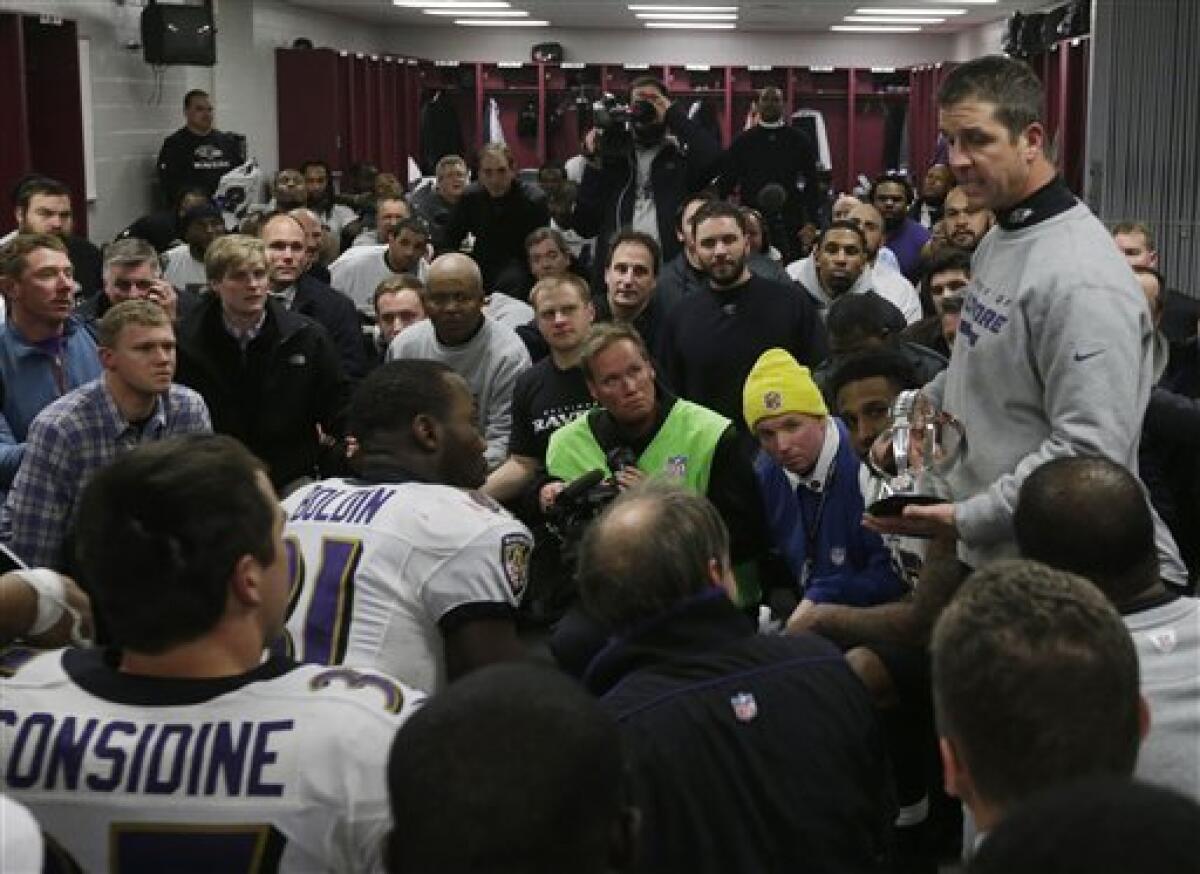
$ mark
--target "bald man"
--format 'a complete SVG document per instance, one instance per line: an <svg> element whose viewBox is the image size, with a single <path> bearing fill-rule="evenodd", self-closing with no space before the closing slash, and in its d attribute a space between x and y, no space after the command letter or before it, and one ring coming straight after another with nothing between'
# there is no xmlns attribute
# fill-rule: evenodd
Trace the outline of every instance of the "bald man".
<svg viewBox="0 0 1200 874"><path fill-rule="evenodd" d="M389 348L387 360L426 359L441 361L459 373L467 383L475 399L479 424L487 443L486 457L489 471L499 466L506 457L511 424L512 393L518 375L530 366L530 358L523 343L514 331L489 319L483 312L484 292L481 271L472 259L458 252L439 256L430 266L421 299L428 319L414 325L396 337Z"/></svg>
<svg viewBox="0 0 1200 874"><path fill-rule="evenodd" d="M815 145L807 135L786 123L784 98L779 88L766 86L758 95L758 123L735 138L728 149L718 185L722 196L727 197L735 190L739 191L741 204L767 211L759 201L761 190L772 183L781 186L786 194L782 217L787 233L786 240L771 240L783 253L785 262L795 256L797 233L803 225L816 225L819 203Z"/></svg>
<svg viewBox="0 0 1200 874"><path fill-rule="evenodd" d="M333 259L324 257L323 253L336 257L336 246L330 237L331 245L326 249L326 234L316 213L306 207L292 209L288 214L299 222L305 233L305 265L302 271L307 275L311 276L326 284L330 284L330 274L325 262Z"/></svg>

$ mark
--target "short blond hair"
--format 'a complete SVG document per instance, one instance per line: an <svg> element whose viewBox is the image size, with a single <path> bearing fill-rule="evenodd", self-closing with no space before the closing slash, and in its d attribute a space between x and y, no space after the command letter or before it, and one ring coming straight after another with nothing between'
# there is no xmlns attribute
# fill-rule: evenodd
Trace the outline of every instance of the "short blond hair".
<svg viewBox="0 0 1200 874"><path fill-rule="evenodd" d="M97 330L97 344L101 347L111 349L115 347L125 327L132 325L147 327L171 326L171 321L165 310L159 304L143 299L133 299L116 304L108 310L99 322Z"/></svg>
<svg viewBox="0 0 1200 874"><path fill-rule="evenodd" d="M580 365L588 382L594 381L591 366L595 358L609 348L621 341L627 341L633 344L647 363L653 363L647 346L640 333L630 324L618 322L606 322L592 326L582 345L580 359Z"/></svg>
<svg viewBox="0 0 1200 874"><path fill-rule="evenodd" d="M209 246L205 255L205 265L206 277L211 285L222 280L230 271L238 269L252 262L260 262L266 265L266 253L265 244L259 238L242 234L231 234L217 237Z"/></svg>
<svg viewBox="0 0 1200 874"><path fill-rule="evenodd" d="M587 280L575 274L568 273L560 276L549 276L538 281L530 291L529 300L530 305L536 310L538 297L541 292L562 287L569 287L575 289L581 303L586 305L592 302L590 287Z"/></svg>

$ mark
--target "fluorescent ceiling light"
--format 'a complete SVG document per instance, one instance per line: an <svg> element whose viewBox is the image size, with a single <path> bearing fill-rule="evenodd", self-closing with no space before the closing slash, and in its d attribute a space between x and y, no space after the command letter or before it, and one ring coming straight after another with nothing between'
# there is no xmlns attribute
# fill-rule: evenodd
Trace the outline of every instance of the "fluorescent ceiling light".
<svg viewBox="0 0 1200 874"><path fill-rule="evenodd" d="M474 16L494 18L521 18L529 15L528 11L516 10L459 9L423 8L423 13L428 15L443 16L460 16L466 14Z"/></svg>
<svg viewBox="0 0 1200 874"><path fill-rule="evenodd" d="M943 17L897 17L846 15L844 19L845 22L852 23L912 24L940 24L947 20Z"/></svg>
<svg viewBox="0 0 1200 874"><path fill-rule="evenodd" d="M683 22L661 21L644 22L645 28L674 29L730 30L736 29L736 23L730 22Z"/></svg>
<svg viewBox="0 0 1200 874"><path fill-rule="evenodd" d="M474 9L506 9L512 5L506 0L478 0L478 2L466 2L466 0L392 0L394 6L405 8L421 8L454 9L468 14Z"/></svg>
<svg viewBox="0 0 1200 874"><path fill-rule="evenodd" d="M943 16L948 15L965 15L968 10L960 9L919 7L899 8L892 7L886 8L871 7L856 9L854 14L900 16L927 15Z"/></svg>
<svg viewBox="0 0 1200 874"><path fill-rule="evenodd" d="M907 33L918 32L923 29L919 26L886 26L882 25L878 26L862 25L833 25L830 30L837 32L882 33Z"/></svg>
<svg viewBox="0 0 1200 874"><path fill-rule="evenodd" d="M635 12L737 12L739 7L735 5L729 6L683 5L628 5L628 9Z"/></svg>
<svg viewBox="0 0 1200 874"><path fill-rule="evenodd" d="M470 27L544 27L549 26L550 22L546 20L522 19L455 19L453 24Z"/></svg>
<svg viewBox="0 0 1200 874"><path fill-rule="evenodd" d="M661 20L697 21L737 21L737 13L646 13L640 12L635 14L635 17L640 19Z"/></svg>

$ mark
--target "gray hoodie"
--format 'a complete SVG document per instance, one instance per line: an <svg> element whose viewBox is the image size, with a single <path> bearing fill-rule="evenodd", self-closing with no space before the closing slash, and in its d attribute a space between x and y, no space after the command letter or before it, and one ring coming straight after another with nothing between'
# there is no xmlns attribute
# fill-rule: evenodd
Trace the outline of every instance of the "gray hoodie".
<svg viewBox="0 0 1200 874"><path fill-rule="evenodd" d="M1144 294L1106 230L1084 205L1080 204L1032 226L1011 230L998 226L985 236L977 251L950 366L924 389L934 402L964 423L967 441L961 464L948 476L952 494L960 496L954 511L965 561L973 567L1016 554L1012 518L1020 485L1034 469L1052 458L1073 455L1103 455L1136 472L1138 441L1153 378L1154 329ZM1165 579L1186 581L1174 544L1156 514L1156 535Z"/></svg>

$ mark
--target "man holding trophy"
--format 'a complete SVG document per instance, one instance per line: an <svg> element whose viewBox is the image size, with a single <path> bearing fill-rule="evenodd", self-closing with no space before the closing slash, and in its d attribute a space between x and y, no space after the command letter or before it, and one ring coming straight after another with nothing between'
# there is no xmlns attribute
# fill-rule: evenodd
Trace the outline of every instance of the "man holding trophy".
<svg viewBox="0 0 1200 874"><path fill-rule="evenodd" d="M940 125L950 148L950 164L972 208L993 209L998 222L978 246L950 367L927 385L908 411L910 423L958 421L964 436L954 459L939 454L941 489L913 489L923 463L919 450L898 475L893 492L910 495L869 506L866 525L880 533L958 538L960 559L972 568L1016 554L1012 518L1020 485L1030 472L1052 458L1073 455L1103 456L1135 471L1141 424L1153 379L1153 325L1138 284L1099 221L1069 191L1045 152L1049 137L1041 121L1043 94L1038 78L1023 61L991 55L957 67L939 91ZM1161 571L1166 580L1186 584L1186 573L1171 537L1157 515L1155 521ZM906 436L891 448L905 450Z"/></svg>

